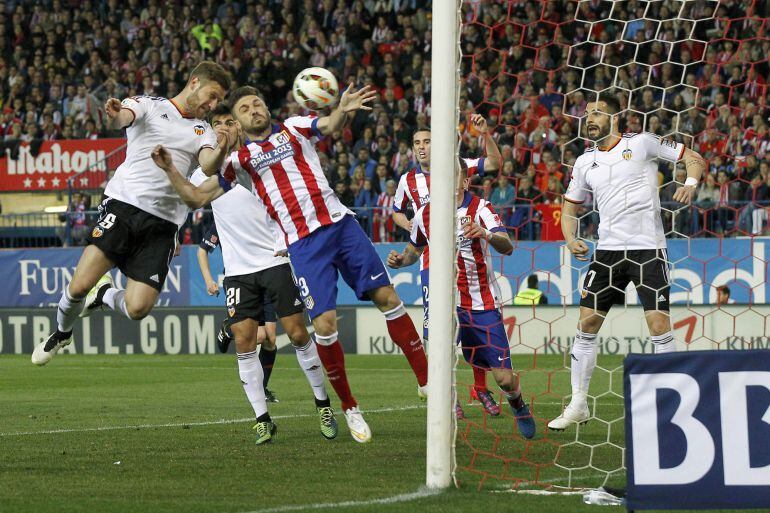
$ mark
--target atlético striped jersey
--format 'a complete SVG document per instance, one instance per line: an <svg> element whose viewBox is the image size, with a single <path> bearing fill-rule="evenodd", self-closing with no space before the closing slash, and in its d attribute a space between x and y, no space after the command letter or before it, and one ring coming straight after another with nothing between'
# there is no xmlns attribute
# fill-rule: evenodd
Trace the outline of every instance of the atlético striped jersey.
<svg viewBox="0 0 770 513"><path fill-rule="evenodd" d="M467 240L463 234L465 225L474 222L492 232L506 231L499 216L488 202L466 191L463 201L457 210L457 264L458 268L457 281L459 297L457 303L459 309L477 311L499 309L502 305L500 288L495 275L488 241L479 238ZM429 245L430 235L429 223L430 203L420 208L415 215L410 240L411 244L416 247L423 247Z"/></svg>
<svg viewBox="0 0 770 513"><path fill-rule="evenodd" d="M253 192L264 204L271 218L276 221L285 234L287 246L307 236L319 228L339 221L352 212L343 205L329 185L323 171L314 144L321 135L317 127L318 118L311 116L295 116L287 119L283 122L274 124L270 136L263 140L249 140L238 150L231 154L222 174L224 181L220 180L224 188L236 182L238 172L249 173L253 183Z"/></svg>
<svg viewBox="0 0 770 513"><path fill-rule="evenodd" d="M395 195L393 208L395 212L405 212L410 203L413 211L415 212L430 201L430 173L424 172L418 163L417 167L402 175L399 181ZM476 174L483 177L485 158L463 158L468 168L468 177L472 177ZM420 270L428 268L428 251L427 247L420 260Z"/></svg>

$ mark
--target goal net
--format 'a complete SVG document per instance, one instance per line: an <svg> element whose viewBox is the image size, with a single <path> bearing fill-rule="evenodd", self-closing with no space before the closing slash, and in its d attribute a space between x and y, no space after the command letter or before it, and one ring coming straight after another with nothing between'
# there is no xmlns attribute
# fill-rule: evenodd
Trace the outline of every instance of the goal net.
<svg viewBox="0 0 770 513"><path fill-rule="evenodd" d="M552 433L545 428L570 399L570 348L576 328L580 295L588 265L573 258L561 242L562 197L576 158L591 146L585 133L585 106L600 94L615 94L622 108L621 132L647 132L681 143L701 154L709 165L691 206L678 203L671 196L687 177L683 166L660 158L658 191L669 253L671 318L678 350L713 349L735 350L768 346L766 294L767 212L770 207L766 78L768 74L767 4L761 1L651 0L558 2L554 1L504 1L465 1L462 6L460 120L462 158L484 155L483 140L467 121L472 112L486 116L503 157L503 168L474 183L474 192L492 202L508 228L515 247L512 257L495 256L495 269L503 296L504 327L509 337L513 367L520 377L523 393L537 420L538 435L532 440L521 438L509 406L489 375L486 380L502 409L499 416L490 415L471 395L475 383L469 366L459 357L455 389L466 418L457 422L455 480L464 487L523 489L579 488L625 484L622 356L629 352L653 352L649 333L634 285L627 288L625 304L613 306L598 335L599 356L589 391L590 420L586 425ZM579 234L594 251L599 218L591 193L579 213ZM536 275L548 305L513 305L515 295L527 288L529 276Z"/></svg>

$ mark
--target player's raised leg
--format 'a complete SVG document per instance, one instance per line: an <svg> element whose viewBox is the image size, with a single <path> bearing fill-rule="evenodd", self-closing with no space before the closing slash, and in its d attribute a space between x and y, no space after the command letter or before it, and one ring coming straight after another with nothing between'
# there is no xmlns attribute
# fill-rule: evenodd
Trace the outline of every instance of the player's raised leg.
<svg viewBox="0 0 770 513"><path fill-rule="evenodd" d="M558 431L563 430L571 425L586 423L590 416L587 400L590 381L597 361L597 335L606 316L608 311L601 311L582 306L580 306L580 316L570 355L571 365L570 369L572 396L570 402L561 414L547 425L549 429Z"/></svg>
<svg viewBox="0 0 770 513"><path fill-rule="evenodd" d="M676 348L675 338L671 325L669 309L670 292L669 266L666 249L655 249L653 250L637 250L628 252L630 278L635 283L639 298L645 313L645 317L653 344L655 354L674 352Z"/></svg>
<svg viewBox="0 0 770 513"><path fill-rule="evenodd" d="M115 264L97 246L90 245L85 248L76 268L71 282L65 287L57 309L57 328L47 339L36 346L31 357L32 361L35 365L46 365L59 350L71 342L73 326L85 307L85 300L88 293Z"/></svg>

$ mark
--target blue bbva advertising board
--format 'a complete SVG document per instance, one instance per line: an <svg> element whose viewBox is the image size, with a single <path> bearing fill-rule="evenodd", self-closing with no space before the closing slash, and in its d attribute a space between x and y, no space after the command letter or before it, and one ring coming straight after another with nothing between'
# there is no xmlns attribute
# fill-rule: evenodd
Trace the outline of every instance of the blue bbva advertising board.
<svg viewBox="0 0 770 513"><path fill-rule="evenodd" d="M698 351L651 355L630 354L624 361L625 423L629 509L685 509L770 508L770 350L745 350L741 351Z"/></svg>
<svg viewBox="0 0 770 513"><path fill-rule="evenodd" d="M770 239L758 238L753 241L749 239L716 239L670 240L668 244L672 270L671 303L676 304L706 304L716 302L716 286L729 285L734 303L767 303L766 259L770 258ZM83 248L52 249L0 250L0 264L3 274L3 282L0 288L0 307L24 307L49 305L57 302L66 283L70 280ZM560 242L518 242L512 256L495 256L495 265L504 298L510 300L531 273L537 273L550 304L578 304L579 290L588 265L573 258ZM185 246L178 257L173 259L167 281L159 301L161 306L216 306L222 304L222 297L212 297L207 294L198 267L195 246ZM391 272L392 280L406 304L419 304L421 300L418 265ZM360 304L353 293L340 279L338 305ZM220 250L216 250L209 258L213 274L221 274L223 268ZM404 244L378 244L377 249L383 260L390 250L402 251ZM119 286L125 285L125 277L115 270L114 276ZM630 294L629 303L636 304L635 294Z"/></svg>

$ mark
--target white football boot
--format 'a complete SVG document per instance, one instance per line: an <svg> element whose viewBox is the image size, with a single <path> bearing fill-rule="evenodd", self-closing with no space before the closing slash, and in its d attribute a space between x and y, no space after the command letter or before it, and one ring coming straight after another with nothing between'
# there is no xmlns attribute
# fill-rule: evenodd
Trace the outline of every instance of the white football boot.
<svg viewBox="0 0 770 513"><path fill-rule="evenodd" d="M357 406L345 411L345 418L352 437L356 442L365 443L371 441L372 435L371 431L362 414Z"/></svg>
<svg viewBox="0 0 770 513"><path fill-rule="evenodd" d="M587 403L582 401L576 404L571 401L559 416L548 423L548 429L556 431L562 431L575 424L585 424L589 419L591 415Z"/></svg>

